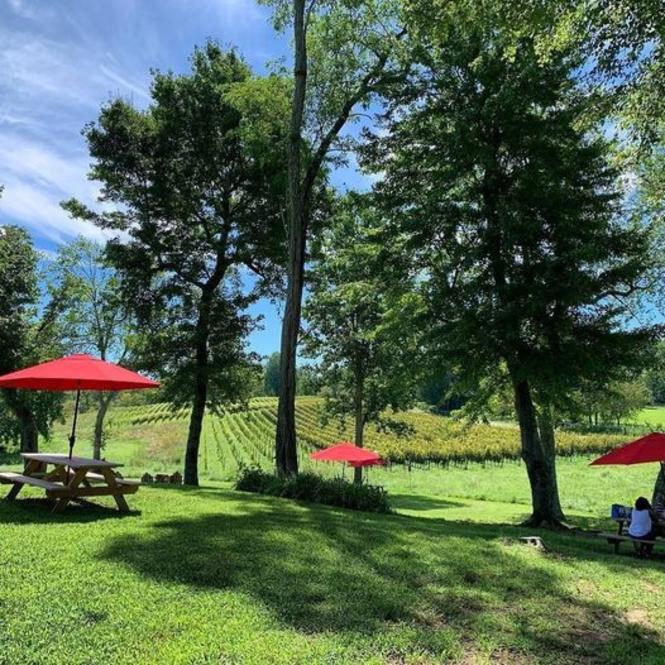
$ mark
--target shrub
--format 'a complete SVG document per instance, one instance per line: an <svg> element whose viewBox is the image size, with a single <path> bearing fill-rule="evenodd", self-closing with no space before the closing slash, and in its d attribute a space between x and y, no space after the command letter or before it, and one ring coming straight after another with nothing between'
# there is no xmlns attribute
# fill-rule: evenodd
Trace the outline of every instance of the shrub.
<svg viewBox="0 0 665 665"><path fill-rule="evenodd" d="M350 509L370 512L391 513L387 492L382 487L363 484L359 485L340 479L327 479L313 473L302 473L295 476L281 478L272 473L266 472L256 467L241 468L235 486L237 490L295 499Z"/></svg>

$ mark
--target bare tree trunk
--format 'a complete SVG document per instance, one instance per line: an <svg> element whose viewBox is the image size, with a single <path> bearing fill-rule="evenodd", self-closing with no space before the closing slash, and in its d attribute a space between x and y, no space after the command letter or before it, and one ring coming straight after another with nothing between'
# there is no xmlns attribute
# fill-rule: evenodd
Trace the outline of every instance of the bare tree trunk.
<svg viewBox="0 0 665 665"><path fill-rule="evenodd" d="M194 390L186 449L184 473L184 484L198 486L198 458L201 433L207 398L208 378L208 344L210 320L210 310L212 295L212 291L202 291L199 315L196 328L196 366L194 384Z"/></svg>
<svg viewBox="0 0 665 665"><path fill-rule="evenodd" d="M103 435L105 418L109 407L114 395L111 393L98 392L98 406L95 421L93 440L93 458L99 460L101 457L101 453L103 445Z"/></svg>
<svg viewBox="0 0 665 665"><path fill-rule="evenodd" d="M294 28L294 78L289 139L287 150L288 196L288 248L289 252L287 293L281 341L280 374L281 381L276 432L276 468L280 475L296 474L298 470L295 419L295 389L296 377L295 366L302 300L306 243L312 193L323 162L335 139L346 124L355 105L365 99L370 92L376 90L383 75L391 52L390 48L378 56L375 65L358 81L358 85L344 100L335 119L308 160L307 167L304 173L302 167L302 132L308 72L306 37L305 0L292 0ZM406 33L404 29L394 36L398 42ZM310 11L315 3L309 3Z"/></svg>
<svg viewBox="0 0 665 665"><path fill-rule="evenodd" d="M298 470L295 420L296 356L301 313L306 241L306 212L302 194L301 167L302 129L307 77L307 59L305 25L304 20L305 0L293 0L295 57L294 62L294 84L287 160L288 182L288 274L286 300L280 347L280 384L276 434L276 468L280 475L296 474Z"/></svg>
<svg viewBox="0 0 665 665"><path fill-rule="evenodd" d="M363 376L357 376L354 399L355 413L355 444L359 447L363 448L364 430L364 407L363 380ZM362 484L362 467L354 467L354 483L358 484Z"/></svg>
<svg viewBox="0 0 665 665"><path fill-rule="evenodd" d="M38 431L34 416L30 410L26 408L22 408L16 413L19 420L21 432L20 435L20 444L21 452L29 452L31 453L38 452Z"/></svg>
<svg viewBox="0 0 665 665"><path fill-rule="evenodd" d="M532 397L530 386L526 380L519 380L514 384L515 406L519 421L521 440L521 456L525 463L531 488L532 502L532 514L523 526L546 526L554 528L565 528L565 518L562 511L559 499L555 465L554 432L549 410L545 408L538 419Z"/></svg>
<svg viewBox="0 0 665 665"><path fill-rule="evenodd" d="M661 462L659 472L656 479L652 497L652 506L661 510L665 509L665 463Z"/></svg>
<svg viewBox="0 0 665 665"><path fill-rule="evenodd" d="M8 390L6 396L7 405L14 415L19 423L20 429L20 448L21 452L38 452L38 430L36 421L33 413L29 406L25 404L19 396L16 390Z"/></svg>

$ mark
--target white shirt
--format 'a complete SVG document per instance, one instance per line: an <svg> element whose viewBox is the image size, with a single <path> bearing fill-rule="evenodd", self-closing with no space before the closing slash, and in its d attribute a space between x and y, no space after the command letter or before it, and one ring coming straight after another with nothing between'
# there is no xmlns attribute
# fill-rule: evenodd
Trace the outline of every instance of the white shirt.
<svg viewBox="0 0 665 665"><path fill-rule="evenodd" d="M652 528L652 522L649 510L640 510L632 509L631 520L628 533L631 536L639 538L649 534Z"/></svg>

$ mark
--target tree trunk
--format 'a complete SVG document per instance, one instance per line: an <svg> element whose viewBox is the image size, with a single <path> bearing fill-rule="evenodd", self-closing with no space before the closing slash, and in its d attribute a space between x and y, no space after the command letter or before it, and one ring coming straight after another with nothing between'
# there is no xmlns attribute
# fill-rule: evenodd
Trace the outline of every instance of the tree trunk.
<svg viewBox="0 0 665 665"><path fill-rule="evenodd" d="M652 507L661 510L665 509L665 463L661 463L659 472L656 479L652 497Z"/></svg>
<svg viewBox="0 0 665 665"><path fill-rule="evenodd" d="M526 380L520 380L514 383L515 407L518 417L521 439L521 456L525 463L531 488L532 504L532 515L523 525L532 527L545 526L553 528L566 528L565 521L559 499L555 465L554 433L549 408L545 407L538 418L534 407L530 386Z"/></svg>
<svg viewBox="0 0 665 665"><path fill-rule="evenodd" d="M105 418L109 407L113 397L113 393L98 392L98 405L95 422L93 438L93 458L97 460L101 459L101 453L103 445L103 435Z"/></svg>
<svg viewBox="0 0 665 665"><path fill-rule="evenodd" d="M210 320L210 310L212 295L212 291L202 291L199 315L196 327L196 351L195 366L194 389L186 449L184 473L184 484L198 486L198 458L201 433L207 398L208 378L208 344Z"/></svg>
<svg viewBox="0 0 665 665"><path fill-rule="evenodd" d="M363 448L364 428L363 377L360 376L356 378L356 383L354 399L355 413L355 444L359 447ZM354 467L354 483L358 484L362 484L362 467Z"/></svg>
<svg viewBox="0 0 665 665"><path fill-rule="evenodd" d="M296 367L296 355L301 313L307 226L306 211L302 195L301 166L302 129L307 79L307 60L304 16L305 0L293 0L294 24L294 84L287 158L288 184L288 273L285 312L282 328L280 354L280 383L276 435L276 470L281 476L295 474L298 470L295 417Z"/></svg>
<svg viewBox="0 0 665 665"><path fill-rule="evenodd" d="M30 410L26 408L19 408L16 414L19 420L21 432L20 437L20 446L21 452L28 452L33 453L38 452L38 431L34 416Z"/></svg>
<svg viewBox="0 0 665 665"><path fill-rule="evenodd" d="M20 396L17 390L11 389L6 391L5 397L7 405L15 417L19 424L20 430L20 448L21 452L38 452L38 430L36 421L33 413L29 406Z"/></svg>
<svg viewBox="0 0 665 665"><path fill-rule="evenodd" d="M355 407L356 432L355 439L356 446L359 448L363 448L363 438L365 427L365 415L363 407L363 394L362 379L356 382ZM353 471L353 482L359 485L363 482L363 472L362 467L358 466Z"/></svg>

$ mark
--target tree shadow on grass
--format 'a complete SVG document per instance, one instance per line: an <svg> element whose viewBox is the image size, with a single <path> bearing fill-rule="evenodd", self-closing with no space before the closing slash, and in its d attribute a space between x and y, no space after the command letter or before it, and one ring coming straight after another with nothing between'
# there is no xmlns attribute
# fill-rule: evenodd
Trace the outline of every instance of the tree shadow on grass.
<svg viewBox="0 0 665 665"><path fill-rule="evenodd" d="M461 508L469 504L460 501L454 501L431 496L412 494L398 494L390 492L389 497L391 505L395 510L429 511L450 508Z"/></svg>
<svg viewBox="0 0 665 665"><path fill-rule="evenodd" d="M0 500L0 523L14 523L21 524L42 523L46 524L55 523L87 523L110 519L130 519L141 515L141 511L131 510L127 513L120 512L117 508L104 506L96 503L88 503L82 504L70 502L63 512L52 513L54 502L46 498L25 498L12 501Z"/></svg>
<svg viewBox="0 0 665 665"><path fill-rule="evenodd" d="M658 642L658 635L647 626L629 625L610 606L567 593L555 571L538 555L523 557L524 550L506 547L495 526L446 523L396 516L374 516L246 496L225 513L167 520L145 530L113 538L101 557L127 565L146 578L207 590L232 590L249 594L269 609L278 622L306 633L338 632L368 648L400 650L401 657L424 652L439 658L456 644L489 644L543 662L635 662L635 657L665 659L665 650Z"/></svg>

